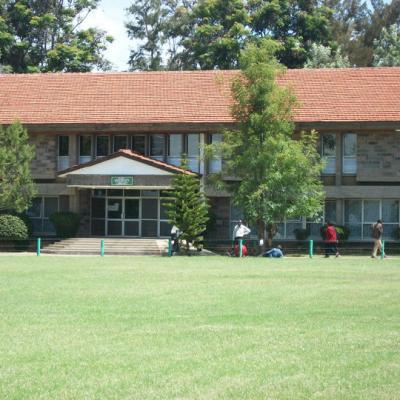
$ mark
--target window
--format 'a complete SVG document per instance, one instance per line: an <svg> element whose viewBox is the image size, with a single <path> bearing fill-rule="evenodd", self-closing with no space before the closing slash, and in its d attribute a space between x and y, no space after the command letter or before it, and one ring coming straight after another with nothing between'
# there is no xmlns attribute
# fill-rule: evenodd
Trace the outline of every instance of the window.
<svg viewBox="0 0 400 400"><path fill-rule="evenodd" d="M325 161L325 166L323 170L323 174L334 174L336 170L336 138L335 134L322 134L322 157Z"/></svg>
<svg viewBox="0 0 400 400"><path fill-rule="evenodd" d="M69 136L59 136L58 139L58 156L69 156Z"/></svg>
<svg viewBox="0 0 400 400"><path fill-rule="evenodd" d="M165 149L165 136L163 135L151 135L150 138L150 155L151 157L161 161L164 159Z"/></svg>
<svg viewBox="0 0 400 400"><path fill-rule="evenodd" d="M171 134L168 138L168 163L178 166L181 165L182 143L182 137L184 137L180 134Z"/></svg>
<svg viewBox="0 0 400 400"><path fill-rule="evenodd" d="M128 147L128 136L124 135L117 135L113 137L113 151L116 152L122 149L127 149Z"/></svg>
<svg viewBox="0 0 400 400"><path fill-rule="evenodd" d="M195 172L199 172L200 168L200 135L198 134L188 134L187 137L187 147L186 151L188 163L188 168L193 171Z"/></svg>
<svg viewBox="0 0 400 400"><path fill-rule="evenodd" d="M92 136L86 135L82 136L80 136L79 141L79 160L80 164L90 161L91 161L92 155Z"/></svg>
<svg viewBox="0 0 400 400"><path fill-rule="evenodd" d="M69 166L69 136L58 136L58 171L60 171L68 168Z"/></svg>
<svg viewBox="0 0 400 400"><path fill-rule="evenodd" d="M350 229L350 239L358 240L362 239L367 240L371 240L372 230L372 226L378 219L382 219L384 222L384 236L388 239L397 239L396 232L399 225L399 204L398 200L386 199L367 199L363 200L345 200L345 214L344 212L345 225Z"/></svg>
<svg viewBox="0 0 400 400"><path fill-rule="evenodd" d="M146 154L146 136L142 135L135 135L133 136L132 137L132 150L141 154Z"/></svg>
<svg viewBox="0 0 400 400"><path fill-rule="evenodd" d="M337 223L336 206L336 200L326 200L325 203L324 208L321 214L312 219L307 219L307 228L310 233L310 238L320 240L321 236L320 230L323 225L329 221L335 224Z"/></svg>
<svg viewBox="0 0 400 400"><path fill-rule="evenodd" d="M59 210L59 202L57 197L38 197L33 199L31 207L27 211L27 216L31 219L33 227L33 234L40 234L55 235L55 229L49 218L51 215Z"/></svg>
<svg viewBox="0 0 400 400"><path fill-rule="evenodd" d="M343 140L343 174L356 174L357 170L357 138L356 134L349 133L344 135Z"/></svg>
<svg viewBox="0 0 400 400"><path fill-rule="evenodd" d="M212 157L209 161L209 166L208 166L210 174L211 173L216 173L221 172L222 168L222 160L221 156L218 151L218 150L213 149L213 153L214 153ZM222 142L222 134L211 134L210 137L210 144L213 144L217 146Z"/></svg>
<svg viewBox="0 0 400 400"><path fill-rule="evenodd" d="M109 141L109 136L105 136L101 135L103 136L97 136L96 139L96 157L100 157L107 156L109 153L109 145L110 139Z"/></svg>

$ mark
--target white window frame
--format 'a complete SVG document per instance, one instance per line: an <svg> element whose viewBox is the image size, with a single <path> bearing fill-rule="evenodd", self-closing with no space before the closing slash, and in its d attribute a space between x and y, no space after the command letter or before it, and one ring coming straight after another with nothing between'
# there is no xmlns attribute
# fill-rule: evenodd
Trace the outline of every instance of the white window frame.
<svg viewBox="0 0 400 400"><path fill-rule="evenodd" d="M335 133L324 133L322 134L321 135L321 156L326 162L326 164L322 172L325 175L334 175L336 172L336 156L337 142L337 138ZM324 155L324 137L326 137L327 136L333 136L335 142L334 147L334 151L335 155L333 156L328 156Z"/></svg>
<svg viewBox="0 0 400 400"><path fill-rule="evenodd" d="M352 132L348 132L344 134L343 133L342 142L342 171L343 175L356 175L357 173L357 134ZM356 150L355 155L350 156L346 156L345 153L345 139L347 135L354 135L356 140ZM348 162L350 161L351 162L350 166L350 168Z"/></svg>

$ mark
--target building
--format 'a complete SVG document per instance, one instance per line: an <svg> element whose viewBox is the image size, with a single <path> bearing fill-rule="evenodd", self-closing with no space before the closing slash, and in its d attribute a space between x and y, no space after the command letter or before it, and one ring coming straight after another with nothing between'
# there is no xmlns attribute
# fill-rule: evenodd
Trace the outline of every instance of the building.
<svg viewBox="0 0 400 400"><path fill-rule="evenodd" d="M182 152L188 155L190 169L203 177L222 168L223 161L219 159L203 162L202 144L221 141L221 128L235 126L229 110L232 104L230 86L238 71L194 71L190 72L172 72L0 75L0 124L9 124L18 118L28 130L31 142L36 148L36 157L31 167L39 192L29 212L37 235L54 234L49 217L55 211L75 211L82 215L80 236L167 236L170 230L161 201L173 175L184 172L179 166ZM350 238L355 240L370 239L370 225L378 218L384 218L388 238L394 238L400 221L400 68L356 68L352 69L290 70L278 82L292 87L300 104L295 113L296 131L314 129L319 132L321 151L327 162L322 178L327 196L324 213L318 221L307 221L302 217L280 223L278 238L294 239L294 229L308 226L315 237L319 237L319 227L327 218L350 228ZM229 238L233 223L241 214L230 205L229 195L206 187L216 221L215 238Z"/></svg>

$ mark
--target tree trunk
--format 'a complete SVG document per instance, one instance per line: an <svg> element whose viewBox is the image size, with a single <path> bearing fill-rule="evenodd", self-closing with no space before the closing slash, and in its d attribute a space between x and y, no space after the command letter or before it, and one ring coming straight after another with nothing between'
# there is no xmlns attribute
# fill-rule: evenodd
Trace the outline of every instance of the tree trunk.
<svg viewBox="0 0 400 400"><path fill-rule="evenodd" d="M266 249L266 245L265 228L265 222L261 220L258 220L256 226L257 224L257 231L259 240L261 240L262 238L263 243L264 244L260 245L260 253L261 255L265 253Z"/></svg>
<svg viewBox="0 0 400 400"><path fill-rule="evenodd" d="M276 224L271 223L267 225L268 239L268 244L269 248L272 248L272 242L273 238L275 235L277 231L277 227Z"/></svg>

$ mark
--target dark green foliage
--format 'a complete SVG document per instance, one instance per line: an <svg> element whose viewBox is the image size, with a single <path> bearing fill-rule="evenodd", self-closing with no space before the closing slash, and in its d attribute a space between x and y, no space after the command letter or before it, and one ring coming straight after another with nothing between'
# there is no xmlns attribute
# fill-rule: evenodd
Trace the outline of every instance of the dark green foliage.
<svg viewBox="0 0 400 400"><path fill-rule="evenodd" d="M91 71L95 66L99 69L109 69L109 63L104 59L102 54L108 44L113 39L98 29L79 29L89 12L97 7L99 0L61 0L53 1L11 0L0 0L0 65L3 72L12 72L23 73L56 71L81 72Z"/></svg>
<svg viewBox="0 0 400 400"><path fill-rule="evenodd" d="M166 209L170 224L178 227L181 233L179 239L181 243L185 242L185 248L188 252L190 242L196 245L203 240L203 234L206 228L206 225L209 219L208 214L208 205L204 195L201 191L199 178L195 174L182 173L174 176L172 183L171 200L165 202Z"/></svg>
<svg viewBox="0 0 400 400"><path fill-rule="evenodd" d="M14 215L4 214L0 216L0 239L11 240L22 240L28 238L28 229L26 225L22 219Z"/></svg>
<svg viewBox="0 0 400 400"><path fill-rule="evenodd" d="M35 196L36 190L32 178L30 170L30 164L34 157L34 147L28 144L28 136L27 132L19 122L17 122L5 128L0 125L0 210L11 210L17 212L22 212L28 208L31 200Z"/></svg>
<svg viewBox="0 0 400 400"><path fill-rule="evenodd" d="M71 212L56 212L50 216L50 221L54 224L56 231L57 236L63 238L75 237L79 229L80 223L80 217L78 214Z"/></svg>

